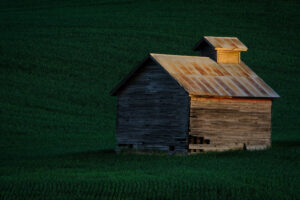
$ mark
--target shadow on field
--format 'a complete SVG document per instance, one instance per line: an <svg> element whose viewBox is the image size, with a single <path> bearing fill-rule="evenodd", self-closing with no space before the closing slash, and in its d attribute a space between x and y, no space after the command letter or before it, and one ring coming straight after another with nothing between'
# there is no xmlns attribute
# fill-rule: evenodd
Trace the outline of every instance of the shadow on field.
<svg viewBox="0 0 300 200"><path fill-rule="evenodd" d="M80 152L64 153L66 154L56 155L55 157L63 158L80 159L90 159L88 158L94 159L107 157L116 156L125 157L129 155L132 157L133 156L138 156L136 157L145 156L152 156L166 155L168 154L156 153L142 153L136 152L126 153L116 153L114 149L103 149L99 150L91 150ZM281 149L283 148L288 150L290 146L291 148L296 147L300 147L300 140L286 140L276 141L276 140L272 142L272 148L267 150L261 151L230 151L215 153L217 152L211 152L203 154L204 155L200 157L207 156L212 156L210 155L221 157L228 157L228 156L232 157L236 156L240 157L242 155L246 156L247 155L251 155L252 153L256 154L258 153L263 154L270 150L279 148Z"/></svg>
<svg viewBox="0 0 300 200"><path fill-rule="evenodd" d="M87 159L91 158L95 159L100 158L112 157L116 156L120 158L125 157L129 157L127 156L134 157L142 157L147 156L145 157L152 156L150 157L156 156L160 157L161 156L165 156L169 154L167 152L163 152L157 151L159 152L153 151L129 151L117 152L113 149L103 149L101 150L91 150L80 152L73 152L57 155L54 157L62 158L81 159ZM182 154L177 155L180 156L182 156Z"/></svg>

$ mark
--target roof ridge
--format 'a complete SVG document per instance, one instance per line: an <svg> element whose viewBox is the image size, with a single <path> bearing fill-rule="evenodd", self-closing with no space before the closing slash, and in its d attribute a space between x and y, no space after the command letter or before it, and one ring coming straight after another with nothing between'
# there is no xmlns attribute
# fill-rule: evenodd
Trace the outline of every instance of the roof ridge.
<svg viewBox="0 0 300 200"><path fill-rule="evenodd" d="M205 36L203 37L208 37L221 38L231 38L229 39L234 38L238 39L238 38L234 36L230 37L232 36L223 36L225 37L221 36Z"/></svg>
<svg viewBox="0 0 300 200"><path fill-rule="evenodd" d="M210 57L204 56L198 56L184 55L172 54L168 54L154 53L149 53L151 57L152 56L156 56L154 55L163 56L172 56L187 57L201 58L212 59Z"/></svg>

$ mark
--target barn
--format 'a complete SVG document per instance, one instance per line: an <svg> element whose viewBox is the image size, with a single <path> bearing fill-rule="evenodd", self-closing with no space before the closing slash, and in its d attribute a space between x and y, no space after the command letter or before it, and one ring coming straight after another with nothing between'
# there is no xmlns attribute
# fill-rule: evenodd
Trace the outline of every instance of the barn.
<svg viewBox="0 0 300 200"><path fill-rule="evenodd" d="M117 151L123 148L142 150L162 150L171 153L182 153L186 154L210 151L221 151L241 149L264 149L271 146L271 123L272 103L273 99L280 98L278 94L250 69L241 59L241 52L249 50L237 37L220 37L204 36L193 49L200 52L200 56L191 56L158 54L152 53L138 66L131 71L111 92L111 96L117 96L117 123L116 127Z"/></svg>

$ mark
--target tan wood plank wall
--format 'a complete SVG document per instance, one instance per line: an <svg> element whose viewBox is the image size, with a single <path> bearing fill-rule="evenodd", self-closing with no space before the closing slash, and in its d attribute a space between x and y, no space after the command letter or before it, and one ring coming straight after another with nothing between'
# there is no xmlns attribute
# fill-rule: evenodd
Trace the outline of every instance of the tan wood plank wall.
<svg viewBox="0 0 300 200"><path fill-rule="evenodd" d="M225 51L220 50L218 51L217 52L217 62L220 63L228 64L229 63L236 64L240 63L240 51L227 51L229 50Z"/></svg>
<svg viewBox="0 0 300 200"><path fill-rule="evenodd" d="M271 145L271 111L272 101L270 100L237 99L205 98L191 97L190 109L189 148L191 153L203 151L221 151L233 149L241 149L245 147L248 149L260 149L265 148ZM197 139L203 142L197 142Z"/></svg>

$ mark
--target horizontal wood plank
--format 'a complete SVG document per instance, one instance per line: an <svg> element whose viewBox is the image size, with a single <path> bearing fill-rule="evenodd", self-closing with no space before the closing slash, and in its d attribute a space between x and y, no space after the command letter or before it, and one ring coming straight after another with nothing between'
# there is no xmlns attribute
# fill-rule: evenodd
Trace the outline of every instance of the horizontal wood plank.
<svg viewBox="0 0 300 200"><path fill-rule="evenodd" d="M136 149L159 150L167 151L173 148L175 152L187 153L187 144L186 139L188 131L189 121L189 96L181 86L161 67L153 63L148 63L136 74L123 90L119 92L117 112L117 129L116 136L118 144L132 144L132 147Z"/></svg>
<svg viewBox="0 0 300 200"><path fill-rule="evenodd" d="M209 144L189 144L189 149L193 148L204 151L210 151L214 150L219 151L243 148L245 144L248 149L255 148L255 146L262 147L267 147L271 145L271 109L272 101L251 100L251 101L236 100L216 98L207 98L191 97L191 102L189 135L192 137L197 137L209 140Z"/></svg>

